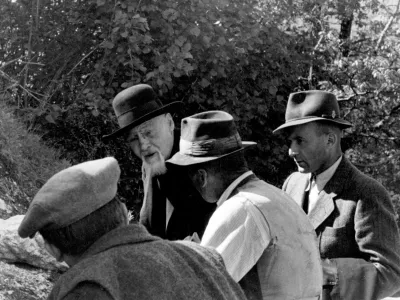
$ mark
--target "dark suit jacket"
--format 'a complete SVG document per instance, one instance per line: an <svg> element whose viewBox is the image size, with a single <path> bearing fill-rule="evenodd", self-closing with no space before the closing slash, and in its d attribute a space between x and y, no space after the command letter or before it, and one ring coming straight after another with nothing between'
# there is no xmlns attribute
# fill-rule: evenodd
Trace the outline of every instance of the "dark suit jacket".
<svg viewBox="0 0 400 300"><path fill-rule="evenodd" d="M216 204L206 202L194 187L187 174L186 169L174 166L169 164L168 169L166 174L160 176L154 177L150 188L144 187L145 191L145 197L140 214L140 223L145 226L150 233L165 239L172 240L182 240L188 236L192 236L196 232L201 239L209 219L216 208ZM169 220L167 228L166 227L166 204L167 198L174 208L173 212ZM179 148L179 131L174 136L174 145L171 156L178 152Z"/></svg>
<svg viewBox="0 0 400 300"><path fill-rule="evenodd" d="M354 167L344 156L334 175L321 192L317 203L314 209L308 213L310 219L317 233L321 258L329 258L337 268L337 282L329 293L331 299L370 300L380 299L391 295L400 289L400 245L399 230L396 224L394 209L389 195L383 186ZM283 189L301 206L303 205L306 185L307 187L310 175L297 172L290 175L283 185Z"/></svg>

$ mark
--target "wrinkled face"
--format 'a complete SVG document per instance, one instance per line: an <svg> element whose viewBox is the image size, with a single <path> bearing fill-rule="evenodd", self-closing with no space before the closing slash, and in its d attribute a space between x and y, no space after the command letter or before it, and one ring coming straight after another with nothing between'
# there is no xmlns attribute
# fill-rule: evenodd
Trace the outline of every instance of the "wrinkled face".
<svg viewBox="0 0 400 300"><path fill-rule="evenodd" d="M289 133L288 139L289 145L289 156L293 158L298 168L298 171L302 173L310 173L319 174L329 167L328 144L328 135L320 132L318 129L317 123L313 122L302 124L303 125L294 126Z"/></svg>
<svg viewBox="0 0 400 300"><path fill-rule="evenodd" d="M170 114L168 113L153 118L131 129L127 135L126 140L135 155L145 163L151 165L163 162L170 157L174 141L174 137L173 133L174 129L174 123Z"/></svg>

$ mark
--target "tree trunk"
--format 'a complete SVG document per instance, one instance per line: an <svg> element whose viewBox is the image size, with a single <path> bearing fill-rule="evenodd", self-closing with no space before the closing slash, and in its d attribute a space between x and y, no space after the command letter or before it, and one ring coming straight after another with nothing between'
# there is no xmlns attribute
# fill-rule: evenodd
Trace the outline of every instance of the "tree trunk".
<svg viewBox="0 0 400 300"><path fill-rule="evenodd" d="M348 57L349 53L350 45L350 39L352 26L353 18L353 13L352 13L347 16L344 16L341 22L341 24L339 38L341 41L341 49L340 49L343 56L344 57Z"/></svg>

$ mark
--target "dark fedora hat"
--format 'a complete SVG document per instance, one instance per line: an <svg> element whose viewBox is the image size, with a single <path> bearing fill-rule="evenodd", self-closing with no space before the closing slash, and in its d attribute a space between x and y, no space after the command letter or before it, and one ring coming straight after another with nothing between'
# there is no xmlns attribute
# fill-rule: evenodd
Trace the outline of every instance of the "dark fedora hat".
<svg viewBox="0 0 400 300"><path fill-rule="evenodd" d="M317 90L312 90L308 91L303 91L290 94L286 108L285 123L277 128L273 132L275 133L285 128L299 125L315 121L326 121L335 123L342 128L352 127L351 123L341 118L338 102L335 95L329 92Z"/></svg>
<svg viewBox="0 0 400 300"><path fill-rule="evenodd" d="M209 111L200 113L182 119L181 124L181 135L179 148L179 152L174 155L171 159L167 160L168 163L180 166L186 166L215 160L242 150L250 146L256 145L256 142L242 142L232 116L224 111Z"/></svg>
<svg viewBox="0 0 400 300"><path fill-rule="evenodd" d="M152 87L146 84L139 84L134 86L133 86L126 89L117 94L112 103L115 114L117 118L120 129L108 135L103 136L103 139L107 140L119 136L128 131L128 130L164 113L173 111L183 103L178 101L163 105L157 96Z"/></svg>

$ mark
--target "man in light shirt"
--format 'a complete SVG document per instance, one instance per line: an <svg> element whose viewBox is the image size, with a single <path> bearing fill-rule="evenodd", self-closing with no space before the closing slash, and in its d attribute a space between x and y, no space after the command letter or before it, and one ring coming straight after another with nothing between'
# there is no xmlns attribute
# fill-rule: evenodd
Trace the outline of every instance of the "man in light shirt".
<svg viewBox="0 0 400 300"><path fill-rule="evenodd" d="M400 246L399 233L395 219L395 212L388 193L381 184L357 170L343 154L341 148L342 130L352 126L349 122L341 118L338 103L334 94L323 91L305 91L291 94L288 100L285 118L286 122L274 131L287 134L289 145L289 154L295 162L299 171L290 175L283 185L283 190L290 194L298 204L307 213L318 236L318 243L322 261L324 278L322 299L353 300L377 300L393 294L400 289Z"/></svg>
<svg viewBox="0 0 400 300"><path fill-rule="evenodd" d="M180 150L166 163L185 167L194 185L205 200L218 206L207 226L201 241L201 245L213 247L222 255L229 274L241 285L249 299L318 299L322 285L322 272L315 233L307 217L291 198L279 189L259 179L249 170L243 154L244 148L256 144L252 142L242 142L231 115L222 111L209 111L181 119L181 129Z"/></svg>

